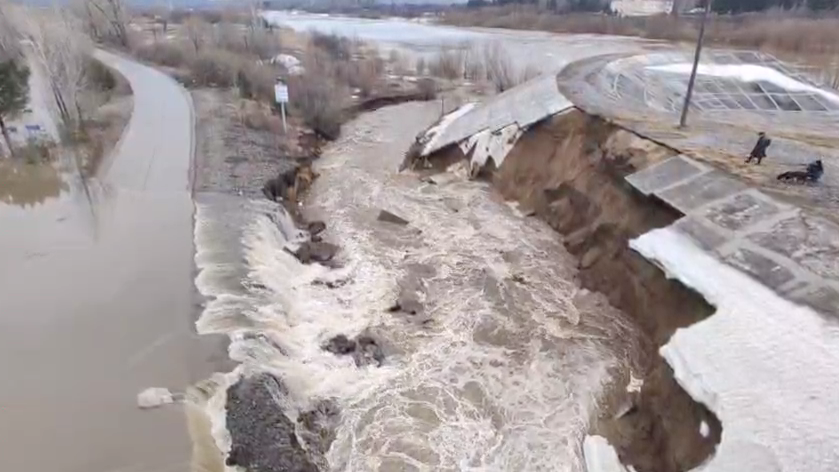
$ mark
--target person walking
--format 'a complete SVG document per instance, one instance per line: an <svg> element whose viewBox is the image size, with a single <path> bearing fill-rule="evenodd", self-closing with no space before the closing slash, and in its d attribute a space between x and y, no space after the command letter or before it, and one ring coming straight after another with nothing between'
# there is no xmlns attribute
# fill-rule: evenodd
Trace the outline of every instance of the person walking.
<svg viewBox="0 0 839 472"><path fill-rule="evenodd" d="M766 151L771 143L771 139L766 136L765 132L760 131L758 136L758 140L745 162L749 164L752 160L756 160L758 165L762 164L761 163L762 159L766 157Z"/></svg>

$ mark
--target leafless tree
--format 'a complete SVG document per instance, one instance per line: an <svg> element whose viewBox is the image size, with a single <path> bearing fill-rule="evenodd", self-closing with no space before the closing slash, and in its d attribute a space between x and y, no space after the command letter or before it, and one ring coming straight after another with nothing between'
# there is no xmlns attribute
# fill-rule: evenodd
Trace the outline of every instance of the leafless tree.
<svg viewBox="0 0 839 472"><path fill-rule="evenodd" d="M193 46L196 54L200 52L200 50L205 43L206 42L211 39L211 26L203 19L197 16L191 16L184 22L184 29L189 40Z"/></svg>
<svg viewBox="0 0 839 472"><path fill-rule="evenodd" d="M20 52L19 41L19 34L12 18L13 14L13 7L7 0L0 0L0 59L7 58L16 55Z"/></svg>
<svg viewBox="0 0 839 472"><path fill-rule="evenodd" d="M33 65L41 70L45 77L49 94L53 97L55 108L61 120L69 131L76 131L83 123L82 110L79 103L79 93L86 84L86 63L92 50L92 46L89 39L85 34L78 18L68 10L57 8L28 13L21 21L23 32L32 43L32 56L35 61Z"/></svg>
<svg viewBox="0 0 839 472"><path fill-rule="evenodd" d="M128 28L129 18L128 10L122 0L80 0L83 13L88 31L92 37L98 40L115 43L120 46L126 48L130 47L130 40Z"/></svg>

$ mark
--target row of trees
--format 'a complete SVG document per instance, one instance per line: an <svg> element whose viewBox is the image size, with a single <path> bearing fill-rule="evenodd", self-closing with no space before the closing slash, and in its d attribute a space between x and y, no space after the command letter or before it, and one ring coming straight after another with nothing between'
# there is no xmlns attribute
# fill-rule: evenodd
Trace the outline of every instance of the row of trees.
<svg viewBox="0 0 839 472"><path fill-rule="evenodd" d="M8 0L0 0L0 127L8 147L13 147L4 123L23 111L29 98L30 69L44 79L36 82L44 88L40 92L51 99L51 110L58 119L64 133L75 134L82 130L85 121L81 94L91 79L89 66L93 45L91 38L119 46L129 45L128 13L121 0L82 0L78 3L44 9L35 9L13 4Z"/></svg>
<svg viewBox="0 0 839 472"><path fill-rule="evenodd" d="M839 9L839 0L713 0L712 8L715 12L723 14L735 13L759 12L771 10L789 10L818 12ZM467 7L472 8L521 4L528 5L535 5L547 11L560 12L609 12L611 0L468 0ZM704 0L676 0L673 5L678 5L677 10L687 10L696 6L701 7L705 5Z"/></svg>

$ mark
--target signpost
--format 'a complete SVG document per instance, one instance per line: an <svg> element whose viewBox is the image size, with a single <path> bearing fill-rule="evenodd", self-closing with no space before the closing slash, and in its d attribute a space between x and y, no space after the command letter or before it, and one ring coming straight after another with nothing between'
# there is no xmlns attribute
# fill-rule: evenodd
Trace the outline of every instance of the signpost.
<svg viewBox="0 0 839 472"><path fill-rule="evenodd" d="M277 79L274 90L275 90L275 100L280 106L284 133L287 132L286 115L286 105L289 101L289 94L288 87L281 79Z"/></svg>

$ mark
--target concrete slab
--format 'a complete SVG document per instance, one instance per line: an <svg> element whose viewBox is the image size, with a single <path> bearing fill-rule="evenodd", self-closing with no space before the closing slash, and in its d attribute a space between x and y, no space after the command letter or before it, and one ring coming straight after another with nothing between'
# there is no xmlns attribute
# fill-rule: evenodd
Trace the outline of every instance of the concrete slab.
<svg viewBox="0 0 839 472"><path fill-rule="evenodd" d="M789 269L771 259L751 250L742 247L737 249L725 258L725 262L746 272L765 285L775 289L793 280L795 276Z"/></svg>
<svg viewBox="0 0 839 472"><path fill-rule="evenodd" d="M703 249L710 251L724 244L728 239L716 230L705 224L695 217L687 216L676 222L674 226L678 231L687 236Z"/></svg>
<svg viewBox="0 0 839 472"><path fill-rule="evenodd" d="M835 281L839 281L839 227L822 219L804 214L800 214L793 217L781 220L767 229L757 231L747 236L748 240L765 248L780 254L797 263L814 274Z"/></svg>
<svg viewBox="0 0 839 472"><path fill-rule="evenodd" d="M678 210L686 214L704 205L740 192L746 189L746 185L730 177L719 171L712 171L701 175L682 184L668 189L657 194L660 198Z"/></svg>
<svg viewBox="0 0 839 472"><path fill-rule="evenodd" d="M657 191L670 187L691 177L697 176L701 173L707 171L705 167L686 157L682 156L676 156L649 167L626 177L626 180L638 190L645 195L649 195Z"/></svg>
<svg viewBox="0 0 839 472"><path fill-rule="evenodd" d="M718 226L729 230L736 231L755 224L777 214L780 210L778 206L772 203L766 198L760 198L751 192L737 194L718 204L713 205L704 212L704 217Z"/></svg>
<svg viewBox="0 0 839 472"><path fill-rule="evenodd" d="M476 106L441 130L433 145L424 150L427 155L444 147L460 142L483 130L494 131L515 123L524 128L550 116L572 108L573 104L559 92L555 75L548 74L536 78L526 83L504 92Z"/></svg>

